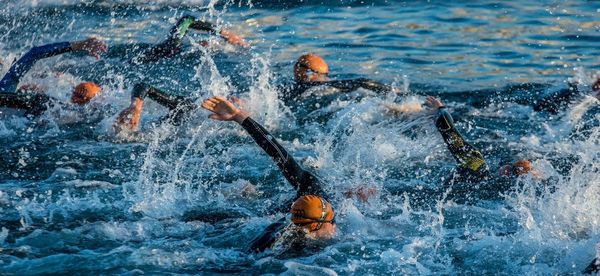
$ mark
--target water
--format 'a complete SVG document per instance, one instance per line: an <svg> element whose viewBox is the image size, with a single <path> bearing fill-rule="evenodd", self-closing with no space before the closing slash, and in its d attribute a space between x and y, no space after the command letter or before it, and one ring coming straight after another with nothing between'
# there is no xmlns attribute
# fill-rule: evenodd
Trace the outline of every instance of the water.
<svg viewBox="0 0 600 276"><path fill-rule="evenodd" d="M597 115L598 101L590 97L555 117L533 112L531 107L502 99L512 97L526 97L564 88L566 80L578 80L584 90L599 67L596 54L600 43L599 2L522 1L513 3L482 1L471 3L376 1L260 1L228 3L203 1L94 1L88 2L43 0L27 2L4 0L0 8L0 71L4 74L13 60L34 45L96 36L105 40L112 49L99 61L74 54L40 61L24 81L42 84L52 96L67 100L72 86L83 79L100 82L105 93L93 102L107 111L95 117L89 113L85 122L63 110L53 110L34 122L4 112L0 121L2 160L0 167L0 273L26 274L37 273L153 273L426 274L563 274L581 271L600 250L600 173L600 132L596 126L585 138L569 139L570 132L586 120ZM139 133L115 136L109 130L116 113L128 104L130 87L141 79L177 93L202 99L212 95L238 95L247 99L246 107L306 166L317 172L334 196L339 230L336 239L318 251L296 255L243 253L248 241L282 214L272 212L293 193L270 159L234 124L206 120L207 112L197 111L190 122L178 128L158 122L165 109L153 103L146 104ZM484 154L493 169L502 161L528 157L548 180L542 183L522 178L516 191L495 191L502 196L485 198L475 193L472 200L451 200L430 192L455 165L428 115L397 117L385 112L384 104L422 101L427 93L441 96L454 114L458 127ZM407 94L365 97L361 91L339 99L308 99L309 109L290 107L277 100L277 85L290 82L293 61L309 50L326 58L333 76L339 78L366 77L393 84ZM252 42L253 48L239 51L216 40L208 50L194 43L209 36L191 34L182 56L151 66L132 68L123 64L132 48L162 41L171 25L184 13L223 23ZM365 203L343 197L342 192L358 185L378 188L378 196ZM414 187L423 187L423 193L404 193ZM252 183L256 190L245 190Z"/></svg>

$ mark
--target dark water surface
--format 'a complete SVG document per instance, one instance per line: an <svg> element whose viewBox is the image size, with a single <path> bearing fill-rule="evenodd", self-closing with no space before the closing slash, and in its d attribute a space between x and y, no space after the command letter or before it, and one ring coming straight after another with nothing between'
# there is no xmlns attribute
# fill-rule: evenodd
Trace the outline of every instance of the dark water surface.
<svg viewBox="0 0 600 276"><path fill-rule="evenodd" d="M0 0L0 73L6 72L13 61L33 46L94 36L105 39L111 50L99 61L71 53L39 62L23 81L42 85L53 97L68 100L71 87L83 79L101 83L104 93L93 102L104 112L90 115L82 123L77 113L55 109L32 121L4 109L0 117L0 274L194 273L288 274L563 274L580 272L600 250L600 128L594 126L582 137L572 138L578 126L599 118L597 98L587 97L555 115L534 112L526 101L566 87L567 80L576 81L586 94L599 65L600 33L600 2L590 1L408 1L259 1L232 3L201 1L80 1L56 0L18 1ZM206 120L207 113L199 109L188 123L177 127L157 121L167 111L154 103L146 104L139 133L116 136L109 130L116 114L129 103L130 89L140 79L178 94L200 99L215 95L241 95L256 120L263 123L301 163L317 172L334 196L339 235L319 250L308 249L301 253L275 252L248 255L243 250L260 231L283 214L273 211L294 193L270 159L234 124ZM385 104L421 102L428 93L442 97L454 115L458 128L482 151L493 170L502 163L521 158L530 158L545 180L517 179L510 190L474 190L465 197L451 199L436 191L455 164L435 128L431 115L395 116L386 112ZM374 95L362 90L340 98L307 99L304 108L277 100L277 86L291 82L293 62L304 52L314 52L326 58L333 78L367 77L396 86L405 94ZM251 41L252 49L242 51L215 39L208 49L195 43L211 37L198 33L187 36L183 54L160 63L137 67L125 64L131 52L162 40L179 17L186 13L222 24ZM342 197L343 191L359 186L377 188L379 193L367 203ZM249 184L255 185L255 192L240 192Z"/></svg>

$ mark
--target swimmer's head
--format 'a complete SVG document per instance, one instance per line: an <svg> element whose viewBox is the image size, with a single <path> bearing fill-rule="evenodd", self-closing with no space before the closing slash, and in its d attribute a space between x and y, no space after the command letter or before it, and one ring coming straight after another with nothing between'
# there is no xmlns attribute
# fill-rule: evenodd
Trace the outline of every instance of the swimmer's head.
<svg viewBox="0 0 600 276"><path fill-rule="evenodd" d="M96 84L92 82L83 82L74 87L72 94L71 101L73 103L82 105L87 103L93 98L101 91L100 87Z"/></svg>
<svg viewBox="0 0 600 276"><path fill-rule="evenodd" d="M530 172L533 173L533 168L530 161L526 160L519 160L510 165L506 165L500 168L499 174L503 176L517 176L526 175L530 173Z"/></svg>
<svg viewBox="0 0 600 276"><path fill-rule="evenodd" d="M600 92L600 75L596 80L592 86L593 91L598 92Z"/></svg>
<svg viewBox="0 0 600 276"><path fill-rule="evenodd" d="M309 232L314 234L318 237L332 237L335 232L334 212L329 202L319 196L313 195L308 195L299 197L292 205L291 211L292 215L291 220L296 225L302 227Z"/></svg>
<svg viewBox="0 0 600 276"><path fill-rule="evenodd" d="M296 82L318 82L327 81L327 76L329 71L327 63L320 57L312 53L301 55L298 59L294 66L294 78Z"/></svg>

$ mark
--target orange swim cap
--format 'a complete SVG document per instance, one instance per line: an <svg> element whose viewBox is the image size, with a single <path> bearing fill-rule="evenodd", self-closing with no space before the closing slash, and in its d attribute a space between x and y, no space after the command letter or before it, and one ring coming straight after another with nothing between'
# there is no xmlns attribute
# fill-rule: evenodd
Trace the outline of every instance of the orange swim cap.
<svg viewBox="0 0 600 276"><path fill-rule="evenodd" d="M312 53L308 53L300 56L294 66L294 76L295 80L300 82L315 81L322 81L325 79L319 79L316 77L312 77L308 75L308 70L321 75L325 75L329 72L327 63L319 56Z"/></svg>
<svg viewBox="0 0 600 276"><path fill-rule="evenodd" d="M320 230L323 223L332 223L334 216L333 210L330 204L324 199L318 196L312 195L306 195L299 198L293 203L291 209L292 217L291 219L294 224L305 227L310 231L315 231Z"/></svg>
<svg viewBox="0 0 600 276"><path fill-rule="evenodd" d="M515 162L512 167L512 174L516 176L525 175L531 172L532 168L531 162L527 160L519 160Z"/></svg>
<svg viewBox="0 0 600 276"><path fill-rule="evenodd" d="M92 82L83 82L74 87L71 99L72 102L78 104L84 104L88 103L91 99L95 97L97 93L101 91L100 87L96 84Z"/></svg>

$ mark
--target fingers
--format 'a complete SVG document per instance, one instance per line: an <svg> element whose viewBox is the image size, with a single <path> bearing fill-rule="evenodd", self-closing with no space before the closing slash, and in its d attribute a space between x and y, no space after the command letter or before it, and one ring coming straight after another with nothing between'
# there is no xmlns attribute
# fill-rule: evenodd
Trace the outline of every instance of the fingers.
<svg viewBox="0 0 600 276"><path fill-rule="evenodd" d="M215 112L215 105L217 105L208 100L205 100L201 105L201 107L209 111L214 112Z"/></svg>
<svg viewBox="0 0 600 276"><path fill-rule="evenodd" d="M432 98L431 96L427 96L425 100L425 105L432 107L433 106L432 102Z"/></svg>
<svg viewBox="0 0 600 276"><path fill-rule="evenodd" d="M234 96L230 96L228 100L235 105L239 106L243 104L242 98L241 100L239 97Z"/></svg>
<svg viewBox="0 0 600 276"><path fill-rule="evenodd" d="M102 41L100 41L100 51L104 53L106 53L108 49L108 48L107 44Z"/></svg>
<svg viewBox="0 0 600 276"><path fill-rule="evenodd" d="M217 102L227 102L229 101L225 98L220 96L214 96L216 97L212 97L217 100L219 101Z"/></svg>

